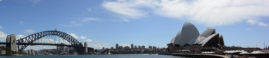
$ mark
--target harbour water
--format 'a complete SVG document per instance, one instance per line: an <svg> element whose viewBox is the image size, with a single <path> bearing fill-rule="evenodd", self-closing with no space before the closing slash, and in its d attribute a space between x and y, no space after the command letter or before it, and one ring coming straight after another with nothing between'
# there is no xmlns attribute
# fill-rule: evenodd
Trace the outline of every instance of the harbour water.
<svg viewBox="0 0 269 58"><path fill-rule="evenodd" d="M186 57L174 56L168 55L164 55L150 54L115 54L113 55L58 55L44 56L0 56L0 58L184 58Z"/></svg>

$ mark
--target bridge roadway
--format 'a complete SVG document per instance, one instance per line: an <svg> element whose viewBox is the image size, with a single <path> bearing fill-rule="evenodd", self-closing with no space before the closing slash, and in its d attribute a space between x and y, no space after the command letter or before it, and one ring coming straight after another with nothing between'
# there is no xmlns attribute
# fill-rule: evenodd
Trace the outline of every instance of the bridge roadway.
<svg viewBox="0 0 269 58"><path fill-rule="evenodd" d="M59 44L47 43L17 43L17 45L46 45L59 46L65 46L72 47L72 45L63 44ZM5 42L0 42L0 45L5 45L7 43Z"/></svg>

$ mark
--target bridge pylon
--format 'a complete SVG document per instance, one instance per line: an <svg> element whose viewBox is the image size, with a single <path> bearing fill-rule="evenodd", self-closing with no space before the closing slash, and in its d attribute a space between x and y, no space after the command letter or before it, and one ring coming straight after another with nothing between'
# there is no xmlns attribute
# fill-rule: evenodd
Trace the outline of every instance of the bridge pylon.
<svg viewBox="0 0 269 58"><path fill-rule="evenodd" d="M84 53L87 54L88 52L88 47L87 44L88 46L87 42L84 42Z"/></svg>
<svg viewBox="0 0 269 58"><path fill-rule="evenodd" d="M6 48L6 54L8 55L12 55L17 53L18 52L16 40L16 35L14 34L10 34L12 35L8 35L6 38L6 46L7 50Z"/></svg>

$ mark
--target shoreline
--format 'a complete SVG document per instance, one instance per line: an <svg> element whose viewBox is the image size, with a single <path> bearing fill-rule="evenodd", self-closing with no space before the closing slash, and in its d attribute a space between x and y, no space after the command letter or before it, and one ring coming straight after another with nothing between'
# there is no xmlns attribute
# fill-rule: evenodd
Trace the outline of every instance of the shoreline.
<svg viewBox="0 0 269 58"><path fill-rule="evenodd" d="M174 56L178 56L189 57L195 57L208 58L231 58L229 56L225 55L211 54L194 54L180 53L174 53L170 55Z"/></svg>
<svg viewBox="0 0 269 58"><path fill-rule="evenodd" d="M264 58L269 57L269 54L206 54L198 53L200 54L185 53L166 53L152 54L148 53L150 54L144 53L142 54L133 54L136 55L162 55L173 56L188 57L194 58L192 57L197 58L195 57L204 58L230 58L232 56L237 58L238 57L253 57ZM70 56L85 55L131 55L129 54L78 54L76 55L59 55L62 56ZM14 56L60 56L58 55L11 55ZM9 56L7 55L0 55L1 56Z"/></svg>

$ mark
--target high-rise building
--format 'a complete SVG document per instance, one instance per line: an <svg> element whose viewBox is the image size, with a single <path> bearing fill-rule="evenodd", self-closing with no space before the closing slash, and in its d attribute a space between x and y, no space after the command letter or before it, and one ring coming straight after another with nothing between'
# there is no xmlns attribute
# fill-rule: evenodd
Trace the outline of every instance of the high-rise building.
<svg viewBox="0 0 269 58"><path fill-rule="evenodd" d="M144 49L145 49L145 46L143 44L141 48Z"/></svg>
<svg viewBox="0 0 269 58"><path fill-rule="evenodd" d="M153 46L150 46L147 48L152 49L153 49Z"/></svg>
<svg viewBox="0 0 269 58"><path fill-rule="evenodd" d="M134 47L134 45L132 43L131 46L132 50Z"/></svg>
<svg viewBox="0 0 269 58"><path fill-rule="evenodd" d="M117 50L118 48L119 50L119 44L117 42L115 46Z"/></svg>

